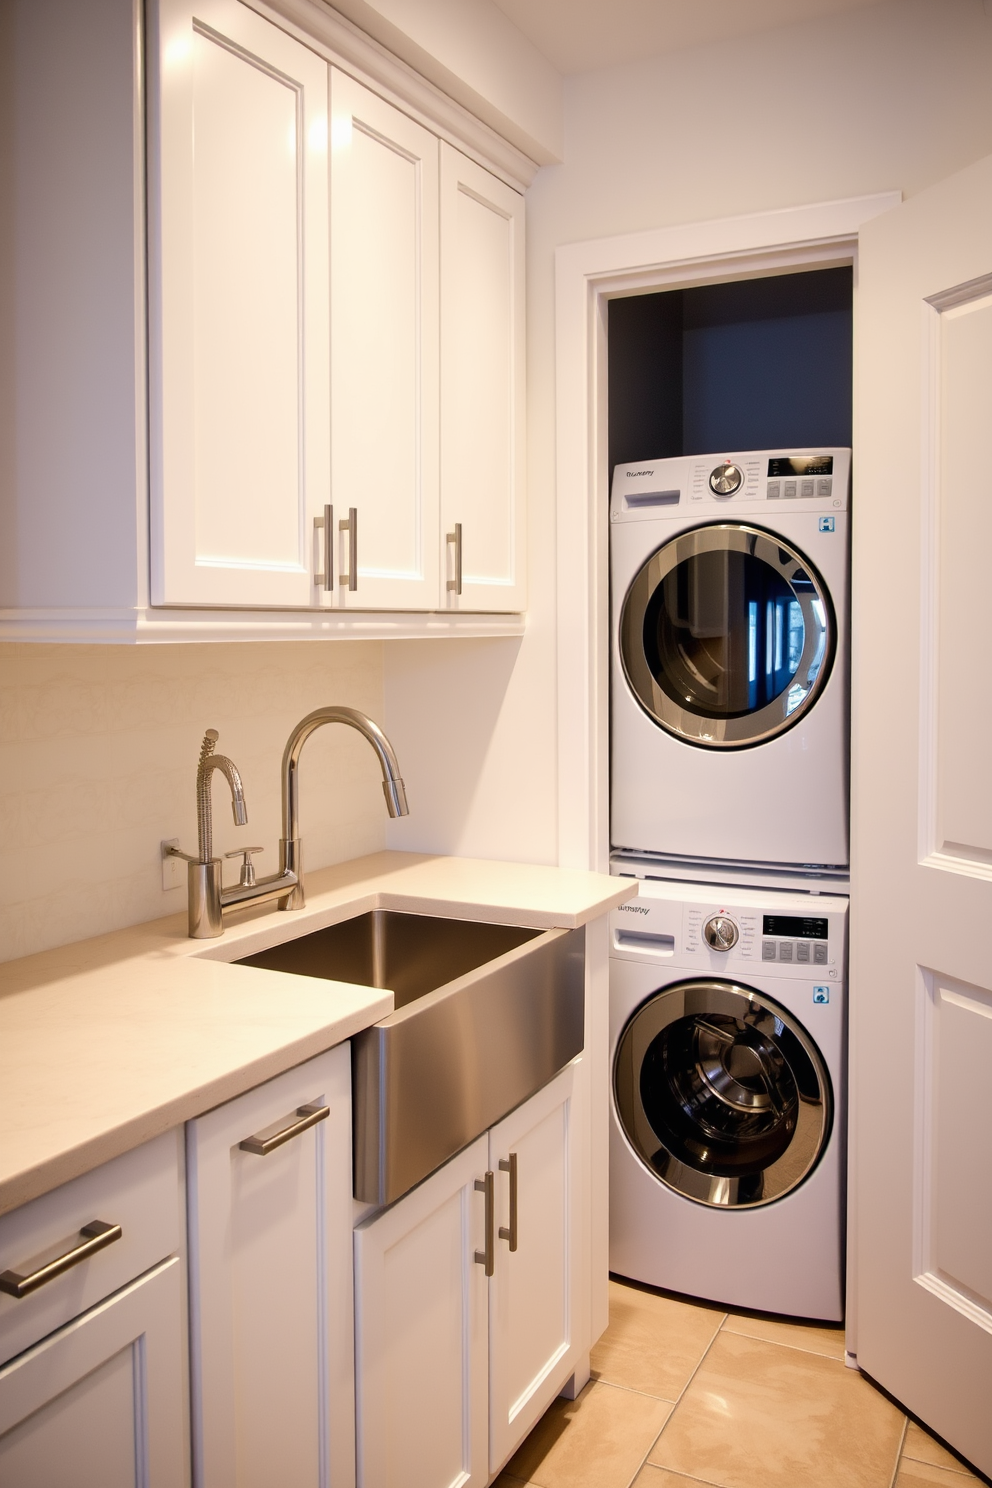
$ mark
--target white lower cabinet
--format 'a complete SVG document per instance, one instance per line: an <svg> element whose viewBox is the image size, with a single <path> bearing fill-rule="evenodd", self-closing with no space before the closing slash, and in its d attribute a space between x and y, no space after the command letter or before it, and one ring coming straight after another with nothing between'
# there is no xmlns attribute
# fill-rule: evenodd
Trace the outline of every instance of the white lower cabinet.
<svg viewBox="0 0 992 1488"><path fill-rule="evenodd" d="M173 1257L15 1358L0 1370L0 1480L6 1488L138 1488L185 1488L189 1481L185 1423L186 1378L183 1363L183 1290L180 1259Z"/></svg>
<svg viewBox="0 0 992 1488"><path fill-rule="evenodd" d="M354 1481L354 1417L351 1223L351 1138L350 1046L344 1043L187 1124L187 1195L189 1234L193 1471L195 1488L274 1488L348 1488Z"/></svg>
<svg viewBox="0 0 992 1488"><path fill-rule="evenodd" d="M481 1488L497 1473L572 1373L584 1345L574 1336L579 1268L574 1264L576 1229L572 1106L574 1065L388 1210L369 1219L355 1231L357 1351L358 1480L361 1488Z"/></svg>

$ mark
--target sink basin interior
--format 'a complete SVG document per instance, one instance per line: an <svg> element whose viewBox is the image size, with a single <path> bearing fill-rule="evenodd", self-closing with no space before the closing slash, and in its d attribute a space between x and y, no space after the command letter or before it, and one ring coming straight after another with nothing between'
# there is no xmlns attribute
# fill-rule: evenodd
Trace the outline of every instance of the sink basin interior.
<svg viewBox="0 0 992 1488"><path fill-rule="evenodd" d="M398 1009L544 933L536 929L383 910L375 910L238 960L238 964L392 990Z"/></svg>

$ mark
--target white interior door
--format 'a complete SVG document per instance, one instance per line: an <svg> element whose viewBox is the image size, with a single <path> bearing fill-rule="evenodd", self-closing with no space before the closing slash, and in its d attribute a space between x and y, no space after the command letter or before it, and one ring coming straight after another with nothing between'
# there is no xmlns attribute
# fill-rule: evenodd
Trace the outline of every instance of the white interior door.
<svg viewBox="0 0 992 1488"><path fill-rule="evenodd" d="M331 429L335 551L333 603L351 608L432 610L438 606L438 141L427 130L338 70L331 69ZM355 509L356 531L341 529ZM351 587L353 557L358 561Z"/></svg>
<svg viewBox="0 0 992 1488"><path fill-rule="evenodd" d="M989 585L992 515L986 471L992 414L992 163L989 157L862 227L859 254L859 444L854 519L854 812L852 978L854 1124L854 1290L857 1356L861 1366L983 1471L992 1472L992 1012L992 795Z"/></svg>
<svg viewBox="0 0 992 1488"><path fill-rule="evenodd" d="M150 114L150 354L153 603L194 605L305 606L318 602L313 582L313 520L329 497L327 63L238 0L159 0L151 25Z"/></svg>
<svg viewBox="0 0 992 1488"><path fill-rule="evenodd" d="M444 142L441 153L441 608L514 612L526 608L525 568L526 550L524 487L524 197ZM453 539L460 525L460 553Z"/></svg>
<svg viewBox="0 0 992 1488"><path fill-rule="evenodd" d="M487 1443L487 1278L475 1255L485 1253L485 1201L475 1184L485 1185L488 1139L484 1135L390 1208L355 1230L358 1488L483 1488L489 1479Z"/></svg>
<svg viewBox="0 0 992 1488"><path fill-rule="evenodd" d="M489 1163L496 1179L497 1240L494 1272L490 1287L490 1471L499 1470L534 1425L574 1370L576 1346L575 1305L579 1268L575 1252L577 1226L572 1109L576 1066L571 1064L548 1085L491 1130Z"/></svg>

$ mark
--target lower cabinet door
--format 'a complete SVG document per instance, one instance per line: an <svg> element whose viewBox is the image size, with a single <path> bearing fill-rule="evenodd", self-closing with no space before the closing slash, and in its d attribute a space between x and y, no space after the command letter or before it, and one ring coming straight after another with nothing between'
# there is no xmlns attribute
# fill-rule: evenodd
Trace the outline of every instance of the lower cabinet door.
<svg viewBox="0 0 992 1488"><path fill-rule="evenodd" d="M576 1135L572 1123L575 1065L570 1065L543 1089L489 1132L489 1164L496 1182L496 1255L490 1293L490 1472L501 1468L572 1374L577 1360L577 1193L573 1176Z"/></svg>
<svg viewBox="0 0 992 1488"><path fill-rule="evenodd" d="M354 1481L354 1435L350 1047L344 1043L187 1124L193 1456L195 1488L350 1488Z"/></svg>
<svg viewBox="0 0 992 1488"><path fill-rule="evenodd" d="M476 1186L485 1187L489 1143L484 1135L389 1209L355 1230L358 1424L358 1477L360 1488L481 1488L489 1479L487 1443L487 1278L476 1256L485 1254L486 1199Z"/></svg>
<svg viewBox="0 0 992 1488"><path fill-rule="evenodd" d="M173 1257L0 1368L0 1483L9 1488L182 1488L188 1483L183 1313L185 1299L179 1258Z"/></svg>

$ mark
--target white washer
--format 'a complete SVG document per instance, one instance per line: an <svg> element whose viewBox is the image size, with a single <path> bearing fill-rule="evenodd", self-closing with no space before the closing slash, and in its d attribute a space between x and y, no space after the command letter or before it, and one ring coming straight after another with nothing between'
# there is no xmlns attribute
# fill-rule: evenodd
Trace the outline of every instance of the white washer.
<svg viewBox="0 0 992 1488"><path fill-rule="evenodd" d="M846 994L845 989L847 899L835 896L642 881L639 896L611 915L611 1035L610 1270L634 1280L730 1305L810 1318L841 1320L843 1309Z"/></svg>
<svg viewBox="0 0 992 1488"><path fill-rule="evenodd" d="M836 448L705 455L620 466L615 469L610 511L612 601L611 840L615 850L754 864L844 867L848 862L848 509L850 450Z"/></svg>

